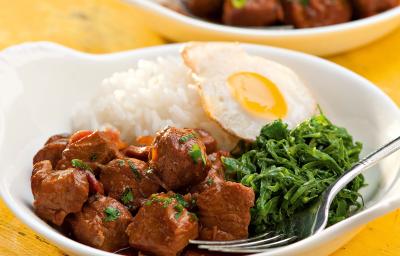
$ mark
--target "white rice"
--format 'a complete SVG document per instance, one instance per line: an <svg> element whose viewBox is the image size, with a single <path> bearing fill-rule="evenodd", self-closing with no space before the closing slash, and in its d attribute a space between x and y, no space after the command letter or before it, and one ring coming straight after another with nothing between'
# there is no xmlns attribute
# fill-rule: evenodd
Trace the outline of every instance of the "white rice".
<svg viewBox="0 0 400 256"><path fill-rule="evenodd" d="M230 150L237 140L226 132L217 124L207 116L201 105L200 97L196 88L192 83L190 72L179 58L167 57L152 61L144 60L139 61L136 68L123 72L116 73L109 78L105 79L89 103L81 105L72 118L72 130L115 128L121 132L122 139L130 143L134 143L136 136L153 135L159 130L167 126L195 128L202 128L210 132L217 140L221 148Z"/></svg>

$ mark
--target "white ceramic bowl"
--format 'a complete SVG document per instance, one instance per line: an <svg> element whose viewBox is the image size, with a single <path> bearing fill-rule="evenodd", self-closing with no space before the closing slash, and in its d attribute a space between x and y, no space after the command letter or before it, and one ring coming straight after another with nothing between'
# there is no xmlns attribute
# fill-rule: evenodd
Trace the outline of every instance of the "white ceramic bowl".
<svg viewBox="0 0 400 256"><path fill-rule="evenodd" d="M142 11L151 28L170 40L181 42L194 40L201 41L236 41L263 44L287 48L322 56L332 55L353 49L371 42L379 38L388 33L400 25L400 6L377 15L367 18L336 25L316 28L288 30L277 30L253 28L244 28L222 25L183 15L157 4L154 0L124 0Z"/></svg>
<svg viewBox="0 0 400 256"><path fill-rule="evenodd" d="M0 191L3 199L16 216L34 230L66 251L82 255L112 255L84 245L65 237L36 216L32 209L32 197L30 185L30 177L32 165L32 157L49 135L70 131L70 119L74 104L89 99L102 79L117 71L125 70L135 65L136 61L143 58L150 59L157 56L178 55L181 45L171 45L106 55L93 55L81 53L52 43L31 43L9 48L0 53L0 160L2 164L0 179ZM356 139L365 142L364 155L398 135L400 130L400 110L386 95L365 79L337 65L316 57L287 50L255 45L243 45L249 52L281 62L295 70L312 90L326 115L337 124L347 127ZM400 155L398 154L385 160L377 167L368 171L366 177L369 186L362 191L366 202L366 209L346 220L327 229L320 234L289 246L272 250L262 255L311 255L328 255L353 237L364 224L400 206L400 181L399 177Z"/></svg>

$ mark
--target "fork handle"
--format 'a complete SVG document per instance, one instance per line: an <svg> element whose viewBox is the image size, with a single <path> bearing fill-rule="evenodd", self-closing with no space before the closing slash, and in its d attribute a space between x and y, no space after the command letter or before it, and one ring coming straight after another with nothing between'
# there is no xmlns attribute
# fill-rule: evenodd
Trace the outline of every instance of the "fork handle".
<svg viewBox="0 0 400 256"><path fill-rule="evenodd" d="M367 169L375 165L379 161L385 158L400 149L400 136L390 142L369 155L360 161L351 168L345 172L339 177L337 181L332 184L327 190L326 193L328 193L327 203L330 205L337 194L349 183L357 176Z"/></svg>

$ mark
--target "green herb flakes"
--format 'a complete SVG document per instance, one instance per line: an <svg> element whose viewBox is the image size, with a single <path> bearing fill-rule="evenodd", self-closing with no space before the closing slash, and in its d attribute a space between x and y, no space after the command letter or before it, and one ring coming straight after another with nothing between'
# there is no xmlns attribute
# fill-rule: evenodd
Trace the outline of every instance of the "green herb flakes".
<svg viewBox="0 0 400 256"><path fill-rule="evenodd" d="M195 222L198 221L198 218L196 214L195 213L191 213L190 211L189 215L189 219L191 222Z"/></svg>
<svg viewBox="0 0 400 256"><path fill-rule="evenodd" d="M206 182L210 187L213 183L214 185L214 180L212 178L209 178L209 180L208 178Z"/></svg>
<svg viewBox="0 0 400 256"><path fill-rule="evenodd" d="M198 163L201 158L201 162L202 160L203 165L206 165L206 161L205 157L200 148L198 144L193 144L191 149L189 150L189 154L196 165Z"/></svg>
<svg viewBox="0 0 400 256"><path fill-rule="evenodd" d="M304 5L302 6L307 6L309 4L309 0L300 0L300 4Z"/></svg>
<svg viewBox="0 0 400 256"><path fill-rule="evenodd" d="M243 8L246 5L247 1L248 0L231 0L231 2L234 8L239 9Z"/></svg>
<svg viewBox="0 0 400 256"><path fill-rule="evenodd" d="M114 221L119 218L120 214L121 214L119 210L113 207L109 207L111 206L108 207L104 209L105 216L104 221L108 222L113 221Z"/></svg>
<svg viewBox="0 0 400 256"><path fill-rule="evenodd" d="M90 156L90 161L92 162L96 161L98 156L96 155L98 154L94 153Z"/></svg>
<svg viewBox="0 0 400 256"><path fill-rule="evenodd" d="M175 216L174 214L175 219L180 219L178 218L182 215L184 208L181 204L179 204L179 203L175 205L174 208L176 211Z"/></svg>
<svg viewBox="0 0 400 256"><path fill-rule="evenodd" d="M79 159L72 159L71 162L72 166L75 168L82 170L87 170L92 171L91 167L81 160Z"/></svg>
<svg viewBox="0 0 400 256"><path fill-rule="evenodd" d="M188 141L193 138L195 138L195 134L194 133L190 133L186 135L185 135L180 138L179 138L178 142L182 144Z"/></svg>
<svg viewBox="0 0 400 256"><path fill-rule="evenodd" d="M167 208L173 201L173 198L163 197L157 196L157 194L153 194L150 198L150 200L146 201L145 205L151 205L153 203L161 203L163 207L163 208Z"/></svg>
<svg viewBox="0 0 400 256"><path fill-rule="evenodd" d="M132 189L128 187L127 189L126 187L121 197L121 201L122 201L124 205L128 205L129 203L133 202L134 198L134 194L132 193Z"/></svg>
<svg viewBox="0 0 400 256"><path fill-rule="evenodd" d="M128 160L128 164L130 168L134 175L135 175L136 179L140 180L141 179L141 175L138 170L134 163L130 160Z"/></svg>
<svg viewBox="0 0 400 256"><path fill-rule="evenodd" d="M222 158L227 177L252 188L256 195L255 205L250 211L252 216L250 230L255 234L275 229L280 224L297 212L305 208L321 195L329 185L339 178L341 174L359 160L362 144L358 142L354 143L352 137L345 129L334 125L322 114L313 117L309 120L305 121L292 130L288 129L286 124L279 120L269 124L263 127L260 134L249 150L237 159L231 158ZM364 186L364 177L360 174L350 184L337 195L331 207L329 214L329 224L333 224L346 218L355 210L361 208L359 189Z"/></svg>
<svg viewBox="0 0 400 256"><path fill-rule="evenodd" d="M123 160L117 160L119 168L120 167L124 167L125 165L125 161Z"/></svg>
<svg viewBox="0 0 400 256"><path fill-rule="evenodd" d="M184 200L183 196L179 194L176 194L172 197L176 199L178 203L182 205L182 206L186 208L187 207L189 206L187 202Z"/></svg>

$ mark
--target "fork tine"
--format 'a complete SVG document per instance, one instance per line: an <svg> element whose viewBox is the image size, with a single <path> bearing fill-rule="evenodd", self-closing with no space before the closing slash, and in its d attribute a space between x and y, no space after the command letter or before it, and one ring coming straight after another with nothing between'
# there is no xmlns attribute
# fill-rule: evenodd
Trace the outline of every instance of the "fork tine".
<svg viewBox="0 0 400 256"><path fill-rule="evenodd" d="M191 244L204 245L228 245L246 242L249 242L257 240L272 234L274 232L268 232L251 238L245 239L236 240L230 241L215 241L197 240L189 240L190 245Z"/></svg>
<svg viewBox="0 0 400 256"><path fill-rule="evenodd" d="M291 243L291 242L296 240L297 238L296 236L292 236L278 241L264 244L253 244L249 246L241 245L243 246L238 246L236 247L231 245L223 246L218 246L214 245L213 247L212 245L206 246L208 245L199 246L200 249L206 249L210 251L228 252L231 253L250 253L265 252L266 249L271 249L269 248L285 245ZM275 237L282 236L283 235L279 235Z"/></svg>
<svg viewBox="0 0 400 256"><path fill-rule="evenodd" d="M275 241L285 236L281 234L280 234L264 239L248 242L237 243L233 244L221 245L199 245L199 249L220 248L229 248L250 247L251 245L255 245L264 244Z"/></svg>
<svg viewBox="0 0 400 256"><path fill-rule="evenodd" d="M291 242L296 240L298 238L295 236L291 236L293 237L286 238L275 242L267 243L269 244L253 245L244 247L240 247L243 248L260 249L266 249L268 248L280 246L288 244Z"/></svg>

